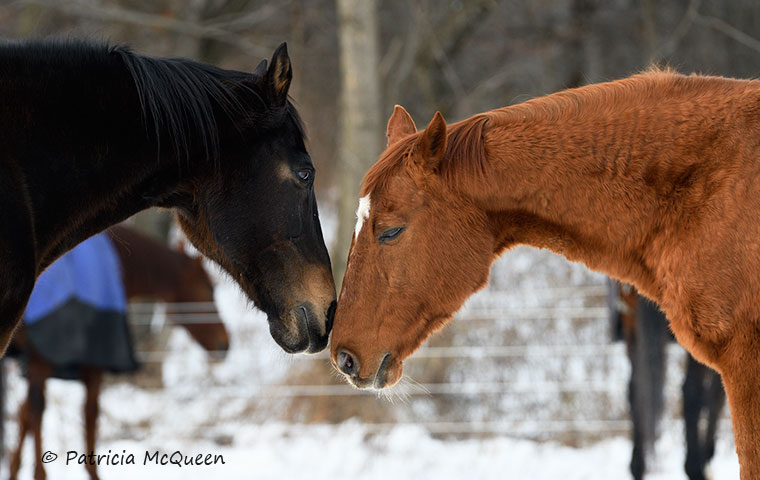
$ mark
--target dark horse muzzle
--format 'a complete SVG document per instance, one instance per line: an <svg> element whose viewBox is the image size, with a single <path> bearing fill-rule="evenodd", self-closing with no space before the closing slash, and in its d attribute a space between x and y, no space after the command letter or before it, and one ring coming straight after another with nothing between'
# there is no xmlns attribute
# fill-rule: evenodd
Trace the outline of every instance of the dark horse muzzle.
<svg viewBox="0 0 760 480"><path fill-rule="evenodd" d="M326 310L321 311L308 302L300 304L293 308L281 318L268 317L271 337L287 352L292 353L304 352L313 353L322 351L327 345L333 322L334 315L337 304L333 299Z"/></svg>

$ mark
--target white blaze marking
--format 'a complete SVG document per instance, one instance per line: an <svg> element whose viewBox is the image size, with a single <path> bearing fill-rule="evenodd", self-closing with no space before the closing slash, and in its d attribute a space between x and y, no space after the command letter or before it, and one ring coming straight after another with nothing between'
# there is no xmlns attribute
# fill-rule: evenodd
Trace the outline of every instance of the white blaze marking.
<svg viewBox="0 0 760 480"><path fill-rule="evenodd" d="M370 201L369 194L359 199L359 205L356 212L357 218L357 222L355 228L355 239L357 238L360 232L364 222L364 220L369 218L370 210Z"/></svg>

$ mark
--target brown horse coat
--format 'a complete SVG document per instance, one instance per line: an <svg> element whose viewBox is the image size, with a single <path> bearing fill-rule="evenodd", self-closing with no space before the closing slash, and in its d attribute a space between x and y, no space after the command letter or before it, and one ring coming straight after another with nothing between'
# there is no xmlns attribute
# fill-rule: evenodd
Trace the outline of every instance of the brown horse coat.
<svg viewBox="0 0 760 480"><path fill-rule="evenodd" d="M521 243L547 249L632 284L662 307L679 342L696 358L721 372L729 396L743 480L760 478L760 177L760 82L660 72L650 72L617 81L574 89L478 115L448 127L439 113L419 134L407 112L398 106L388 125L389 148L366 176L362 192L365 205L350 254L332 337L332 362L357 386L385 387L401 378L402 361L455 312L468 296L486 283L491 262L506 249Z"/></svg>

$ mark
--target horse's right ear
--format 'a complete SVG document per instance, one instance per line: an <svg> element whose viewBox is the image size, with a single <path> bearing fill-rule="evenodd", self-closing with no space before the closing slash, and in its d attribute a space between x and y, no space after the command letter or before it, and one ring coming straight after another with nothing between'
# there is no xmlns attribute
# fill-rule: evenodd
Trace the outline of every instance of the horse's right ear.
<svg viewBox="0 0 760 480"><path fill-rule="evenodd" d="M425 130L421 133L414 146L414 154L415 163L425 171L430 172L435 172L437 171L445 153L447 140L447 126L445 120L440 112L436 112L433 118Z"/></svg>
<svg viewBox="0 0 760 480"><path fill-rule="evenodd" d="M393 113L388 122L386 134L388 141L388 146L392 145L402 138L411 134L416 133L417 129L413 120L409 113L400 105L395 105Z"/></svg>
<svg viewBox="0 0 760 480"><path fill-rule="evenodd" d="M275 51L268 69L264 77L265 81L265 88L268 89L268 94L273 106L282 106L286 104L289 87L292 79L292 68L287 49L286 43L282 43Z"/></svg>

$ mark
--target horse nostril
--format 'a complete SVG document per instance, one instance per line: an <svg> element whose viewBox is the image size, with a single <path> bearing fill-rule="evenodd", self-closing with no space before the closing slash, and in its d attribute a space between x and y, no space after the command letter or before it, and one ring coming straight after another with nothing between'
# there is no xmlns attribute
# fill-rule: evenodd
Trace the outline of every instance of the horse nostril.
<svg viewBox="0 0 760 480"><path fill-rule="evenodd" d="M376 374L374 382L377 388L382 388L386 383L386 378L387 370L389 366L391 358L391 354L387 353L383 358Z"/></svg>
<svg viewBox="0 0 760 480"><path fill-rule="evenodd" d="M353 376L358 372L359 368L358 363L351 354L343 350L340 350L337 355L337 361L339 370L348 375Z"/></svg>

